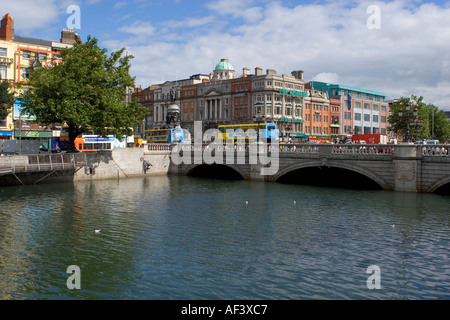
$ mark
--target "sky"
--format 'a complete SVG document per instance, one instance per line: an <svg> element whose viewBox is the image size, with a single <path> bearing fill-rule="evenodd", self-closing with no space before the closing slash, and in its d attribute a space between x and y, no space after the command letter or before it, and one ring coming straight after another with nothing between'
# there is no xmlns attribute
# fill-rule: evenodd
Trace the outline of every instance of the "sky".
<svg viewBox="0 0 450 320"><path fill-rule="evenodd" d="M131 72L137 86L147 87L153 84L185 79L195 74L210 74L222 58L226 58L234 67L237 77L241 76L243 67L249 68L252 74L256 67L276 70L278 74L289 74L295 70L304 70L304 81L322 81L380 92L392 99L414 95L424 97L424 102L431 103L444 110L450 111L450 1L393 0L389 1L354 0L315 1L277 0L98 0L0 0L1 16L9 12L14 18L16 35L59 41L63 28L73 28L84 42L88 36L97 38L101 47L107 48L109 53L125 47L128 54L133 55Z"/></svg>

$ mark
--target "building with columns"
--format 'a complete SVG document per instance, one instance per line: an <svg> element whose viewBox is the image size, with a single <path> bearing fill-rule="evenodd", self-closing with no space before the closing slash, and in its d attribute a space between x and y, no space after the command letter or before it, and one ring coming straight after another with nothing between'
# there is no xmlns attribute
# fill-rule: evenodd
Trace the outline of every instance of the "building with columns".
<svg viewBox="0 0 450 320"><path fill-rule="evenodd" d="M159 85L153 85L153 100L150 104L149 110L152 115L150 121L146 121L146 130L162 128L165 124L165 118L170 101L170 91L174 88L177 93L175 103L180 106L182 127L193 131L194 121L201 121L203 125L203 130L215 128L220 124L231 124L265 122L275 122L280 130L280 137L286 141L290 138L296 141L304 138L303 117L303 100L306 96L302 71L295 71L288 75L278 75L274 69L268 69L264 74L260 67L255 68L255 74L250 74L249 68L244 68L241 76L237 78L235 69L227 59L222 59L208 76L200 74L192 76L188 79L179 81L168 81ZM136 90L136 98L141 94Z"/></svg>

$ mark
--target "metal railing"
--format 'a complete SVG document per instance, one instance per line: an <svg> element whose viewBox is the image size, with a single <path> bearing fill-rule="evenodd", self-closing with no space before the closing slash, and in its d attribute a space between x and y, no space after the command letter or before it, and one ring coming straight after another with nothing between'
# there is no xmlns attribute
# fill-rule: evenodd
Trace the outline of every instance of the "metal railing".
<svg viewBox="0 0 450 320"><path fill-rule="evenodd" d="M86 165L86 155L81 153L77 154L68 154L30 155L8 156L0 157L0 174L30 172L51 171L72 170Z"/></svg>

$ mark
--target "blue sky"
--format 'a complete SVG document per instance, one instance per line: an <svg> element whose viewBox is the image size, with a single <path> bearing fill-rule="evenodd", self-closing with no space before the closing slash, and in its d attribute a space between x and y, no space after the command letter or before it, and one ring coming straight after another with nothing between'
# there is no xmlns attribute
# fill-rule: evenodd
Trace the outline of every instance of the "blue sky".
<svg viewBox="0 0 450 320"><path fill-rule="evenodd" d="M15 33L19 35L51 40L59 40L62 28L67 28L67 21L73 13L66 13L69 6L76 5L80 8L81 28L76 31L84 41L89 34L99 39L100 45L111 51L125 47L128 53L134 55L131 72L136 78L136 84L143 87L170 80L183 79L198 73L209 74L221 58L228 58L235 68L237 77L242 74L242 68L247 67L253 72L255 67L274 69L280 74L288 74L294 70L303 70L305 79L332 82L385 93L391 99L413 94L425 96L425 101L437 105L440 109L450 110L450 1L407 1L403 0L377 1L368 0L364 1L340 0L331 1L263 0L115 0L0 0L3 15L9 12L15 19Z"/></svg>

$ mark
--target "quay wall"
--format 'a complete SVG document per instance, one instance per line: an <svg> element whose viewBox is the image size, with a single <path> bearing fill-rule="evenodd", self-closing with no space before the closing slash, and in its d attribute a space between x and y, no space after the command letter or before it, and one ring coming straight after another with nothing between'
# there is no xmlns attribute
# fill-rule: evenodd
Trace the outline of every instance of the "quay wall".
<svg viewBox="0 0 450 320"><path fill-rule="evenodd" d="M48 163L44 164L40 163L40 168L36 165L30 165L29 155L20 155L0 157L0 186L27 185L46 183L73 181L101 180L110 179L121 179L133 177L141 177L150 176L167 175L169 171L170 161L170 151L152 151L150 154L147 149L141 148L122 148L110 151L88 152L81 154L76 154L83 157L83 163L79 164L74 167L62 169L60 164L56 169L57 163L50 167ZM52 157L59 158L59 155L52 155ZM46 157L44 154L35 157Z"/></svg>
<svg viewBox="0 0 450 320"><path fill-rule="evenodd" d="M133 177L161 175L167 175L169 170L170 160L170 156L169 152L153 152L150 154L143 148L126 148L122 149L115 149L111 151L103 151L86 153L86 165L77 170L74 174L73 180L77 181L84 180L119 179Z"/></svg>

